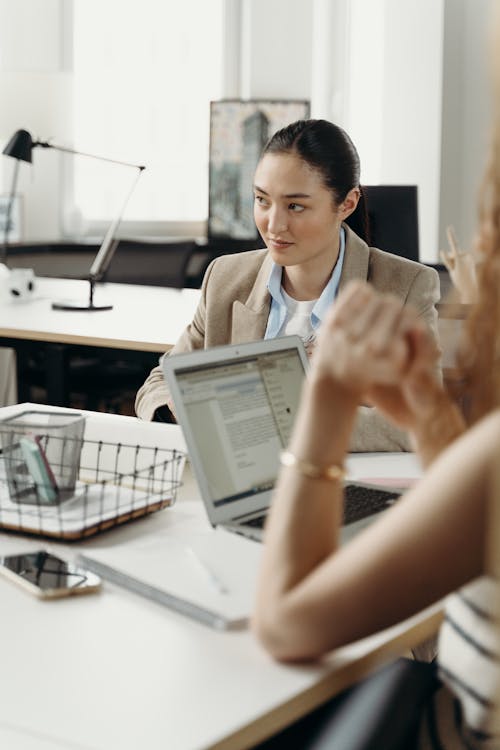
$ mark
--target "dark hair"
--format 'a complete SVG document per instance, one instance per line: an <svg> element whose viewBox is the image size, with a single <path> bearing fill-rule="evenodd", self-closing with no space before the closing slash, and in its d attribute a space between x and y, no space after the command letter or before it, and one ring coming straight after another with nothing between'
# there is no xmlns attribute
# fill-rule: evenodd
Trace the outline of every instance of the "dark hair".
<svg viewBox="0 0 500 750"><path fill-rule="evenodd" d="M349 225L361 236L367 240L368 230L367 215L363 193L360 184L360 164L358 152L349 136L343 129L331 122L321 119L297 120L278 131L269 139L262 152L262 156L268 153L290 153L295 154L308 165L320 174L325 186L331 191L335 205L341 204L351 189L357 187L361 188L361 197L357 208L349 218Z"/></svg>

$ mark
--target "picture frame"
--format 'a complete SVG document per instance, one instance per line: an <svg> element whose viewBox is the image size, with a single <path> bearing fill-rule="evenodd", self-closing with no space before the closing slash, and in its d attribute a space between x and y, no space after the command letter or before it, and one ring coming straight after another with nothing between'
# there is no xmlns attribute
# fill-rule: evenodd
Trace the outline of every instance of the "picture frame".
<svg viewBox="0 0 500 750"><path fill-rule="evenodd" d="M261 99L252 100L224 99L210 102L209 190L208 239L227 238L239 240L258 240L259 236L253 218L253 193L252 188L253 176L263 147L270 137L278 130L299 119L308 119L310 112L309 100Z"/></svg>
<svg viewBox="0 0 500 750"><path fill-rule="evenodd" d="M19 242L22 238L22 195L16 194L13 198L7 240L8 244L15 242ZM0 194L0 241L4 241L8 208L11 196L6 194Z"/></svg>

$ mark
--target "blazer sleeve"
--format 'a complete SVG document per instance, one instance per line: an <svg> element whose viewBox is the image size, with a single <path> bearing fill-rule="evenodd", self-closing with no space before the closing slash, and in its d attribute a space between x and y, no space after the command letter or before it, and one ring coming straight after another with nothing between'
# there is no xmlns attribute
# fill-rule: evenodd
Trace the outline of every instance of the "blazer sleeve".
<svg viewBox="0 0 500 750"><path fill-rule="evenodd" d="M440 299L440 286L439 275L435 269L424 266L423 265L408 290L408 294L405 303L414 307L422 319L427 325L432 335L439 345L438 326L438 316L436 305Z"/></svg>
<svg viewBox="0 0 500 750"><path fill-rule="evenodd" d="M357 418L351 441L350 450L356 452L389 451L411 451L412 447L407 433L401 430L389 422L373 408L367 407L359 407ZM408 288L405 303L412 305L429 328L431 334L439 344L438 336L436 304L440 297L440 289L439 276L434 269L422 266L414 277Z"/></svg>
<svg viewBox="0 0 500 750"><path fill-rule="evenodd" d="M192 321L186 328L176 343L170 350L160 357L160 363L151 372L137 393L135 401L135 413L141 419L149 421L153 419L156 409L163 407L170 409L170 391L164 378L161 364L164 357L173 354L181 353L204 348L205 340L205 325L207 288L216 259L207 268L203 281L200 300Z"/></svg>

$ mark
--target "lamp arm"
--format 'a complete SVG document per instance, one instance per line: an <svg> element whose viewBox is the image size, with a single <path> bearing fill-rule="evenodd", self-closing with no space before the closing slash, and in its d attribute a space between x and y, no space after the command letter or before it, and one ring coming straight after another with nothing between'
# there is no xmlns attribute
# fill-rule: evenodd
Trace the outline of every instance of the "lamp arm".
<svg viewBox="0 0 500 750"><path fill-rule="evenodd" d="M83 152L67 147L60 146L46 141L33 141L33 147L49 148L60 151L77 155L81 155L87 157L99 160L124 166L134 167L140 170L146 169L144 165L138 165L134 163L118 160L93 154L87 152Z"/></svg>
<svg viewBox="0 0 500 750"><path fill-rule="evenodd" d="M99 250L94 260L90 269L89 278L91 282L99 281L106 271L115 252L118 241L115 236L117 230L130 198L142 173L146 167L139 165L137 174L127 194L119 212L110 225L104 237Z"/></svg>
<svg viewBox="0 0 500 750"><path fill-rule="evenodd" d="M131 195L145 167L143 166L131 165L136 167L138 171L136 176L129 190L118 214L112 222L107 231L103 240L100 248L91 266L88 278L90 287L88 304L75 303L69 302L56 302L52 303L52 308L60 310L77 310L96 311L112 309L112 305L108 304L94 305L94 294L96 282L100 280L106 271L117 247L119 241L114 237Z"/></svg>

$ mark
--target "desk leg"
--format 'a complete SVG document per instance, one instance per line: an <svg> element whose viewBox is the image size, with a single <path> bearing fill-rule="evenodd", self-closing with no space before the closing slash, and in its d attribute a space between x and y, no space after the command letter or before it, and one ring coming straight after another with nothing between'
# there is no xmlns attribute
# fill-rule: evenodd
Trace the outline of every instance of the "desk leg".
<svg viewBox="0 0 500 750"><path fill-rule="evenodd" d="M46 374L47 403L51 405L60 406L68 406L69 402L67 376L67 347L62 344L48 344L45 349L46 363L45 362Z"/></svg>

